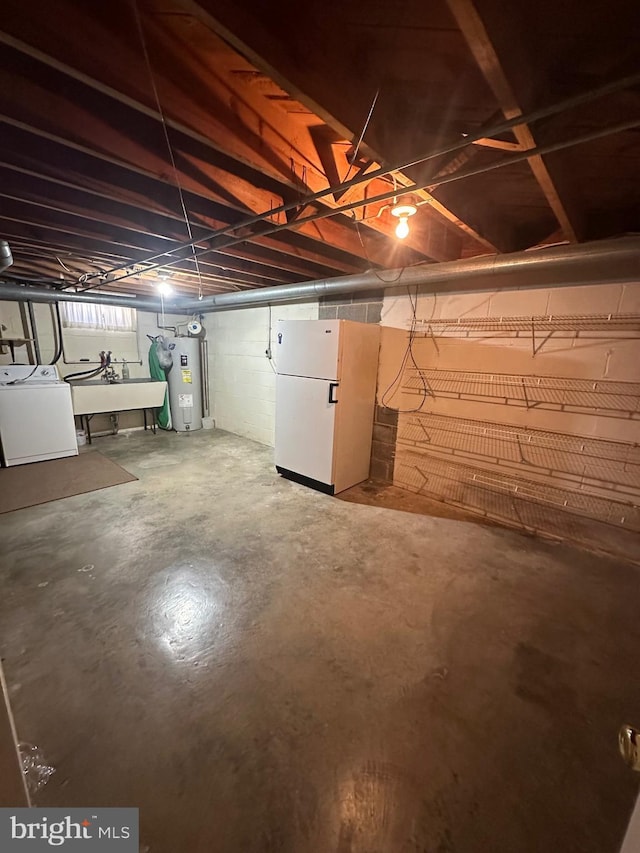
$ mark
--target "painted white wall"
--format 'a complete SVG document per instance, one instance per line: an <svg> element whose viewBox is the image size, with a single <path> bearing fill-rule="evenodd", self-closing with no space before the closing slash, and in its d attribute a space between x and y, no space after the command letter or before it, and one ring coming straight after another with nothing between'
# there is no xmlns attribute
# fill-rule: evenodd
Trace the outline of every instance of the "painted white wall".
<svg viewBox="0 0 640 853"><path fill-rule="evenodd" d="M555 332L543 343L546 333L538 333L536 342L539 350L533 355L531 334L516 337L513 333L489 332L466 337L452 331L433 340L423 333L416 339L415 350L422 366L443 369L639 382L640 378L640 336L636 333L605 331L577 336L571 332ZM605 284L601 285L514 290L460 294L419 294L417 304L417 317L422 320L474 317L528 317L538 315L640 314L640 283L624 284ZM614 440L637 441L637 423L628 419L575 414L562 417L543 409L521 410L499 404L434 399L429 401L428 410L449 415L514 423L540 429L552 429ZM391 291L384 297L381 326L408 330L413 310L407 294ZM406 345L406 335L384 336L381 357L380 387L384 390L387 377L396 373ZM390 404L395 408L410 408L416 401L398 394Z"/></svg>
<svg viewBox="0 0 640 853"><path fill-rule="evenodd" d="M271 446L274 442L275 404L275 367L264 355L270 341L270 318L272 335L276 321L280 319L318 319L318 302L305 303L277 305L270 310L266 307L239 309L209 314L205 316L209 354L211 413L217 427ZM271 338L274 355L277 350Z"/></svg>
<svg viewBox="0 0 640 853"><path fill-rule="evenodd" d="M639 560L638 529L640 522L640 466L637 449L638 433L637 390L640 386L640 333L636 327L640 311L640 284L602 284L591 286L510 290L456 294L419 293L416 313L419 320L550 316L574 318L567 325L580 327L580 315L633 315L636 329L591 331L556 330L551 334L538 329L535 353L529 326L521 332L442 330L429 334L428 324L419 325L412 349L416 367L440 372L426 375L439 383L425 398L403 389L402 368L413 309L407 294L388 292L383 302L378 401L399 411L393 474L394 485L424 493L530 529L564 537ZM546 402L513 404L520 394L492 395L483 377L510 373L518 387L534 389L539 378L554 377L555 395ZM586 391L570 390L572 380L588 380L587 388L598 389L601 381L628 383L611 389L608 401ZM560 434L534 437L531 448L521 447L513 436L524 435L523 429ZM483 374L477 384L458 385L456 372ZM600 449L589 441L593 440L625 443ZM585 438L586 452L581 456L580 441Z"/></svg>
<svg viewBox="0 0 640 853"><path fill-rule="evenodd" d="M209 348L210 408L217 427L271 446L274 442L275 402L275 363L270 363L265 354L268 345L270 317L273 327L278 319L318 319L318 306L316 302L274 306L270 311L267 307L234 310L206 315L204 320ZM123 357L130 361L131 378L149 377L148 363L149 335L164 334L171 337L172 332L158 329L156 313L137 311L137 334L110 333L106 335L98 332L74 333L73 346L67 346L70 356L81 351L98 357L100 349L110 349L118 363ZM49 363L54 353L54 342L52 316L48 305L38 303L35 308L42 360ZM18 303L0 302L0 321L6 328L6 334L23 335ZM61 359L57 366L63 376L89 368L90 364L66 363ZM123 427L136 426L140 420L137 413L126 413L120 419ZM184 323L188 318L166 314L164 324L169 326ZM27 361L27 350L23 347L16 349L16 361ZM9 351L0 355L0 363L10 363ZM96 419L96 430L107 427L108 423L103 424ZM63 339L69 333L65 329Z"/></svg>
<svg viewBox="0 0 640 853"><path fill-rule="evenodd" d="M98 363L100 350L112 349L112 356L118 363L124 359L129 362L131 378L149 377L148 362L149 340L147 335L164 334L171 337L173 332L160 330L156 313L137 311L137 329L135 333L88 331L63 329L64 357L57 365L62 376L91 368L91 364L75 360L85 356ZM54 334L54 319L49 304L35 304L34 308L42 361L47 364L53 357L55 347ZM4 335L16 337L24 334L20 316L19 303L1 301L0 306L0 324ZM173 326L186 320L184 316L166 314L164 325ZM27 347L17 347L15 351L16 362L27 362ZM0 364L11 364L11 356L7 346L5 353L0 353Z"/></svg>
<svg viewBox="0 0 640 853"><path fill-rule="evenodd" d="M86 354L92 361L99 362L99 350L111 349L117 372L121 373L121 362L123 358L128 361L131 378L149 378L148 357L150 342L147 335L157 336L158 334L173 335L172 331L159 329L158 322L170 327L188 320L184 315L165 315L164 322L155 313L138 311L136 333L126 333L91 331L63 330L63 341L66 341L64 359L59 360L57 367L62 376L90 369L93 364L73 362L72 358L79 358L78 353ZM41 362L48 363L53 359L55 348L53 318L49 304L35 304L34 308L41 351ZM18 303L1 301L0 306L0 323L4 328L4 335L23 336L23 331ZM120 413L119 420L121 429L140 428L143 423L143 414L138 411ZM96 434L103 430L110 430L109 415L97 415L92 423L92 432ZM16 363L27 363L27 347L18 347L15 351ZM8 347L5 352L0 354L0 364L12 363ZM74 342L69 346L71 338Z"/></svg>

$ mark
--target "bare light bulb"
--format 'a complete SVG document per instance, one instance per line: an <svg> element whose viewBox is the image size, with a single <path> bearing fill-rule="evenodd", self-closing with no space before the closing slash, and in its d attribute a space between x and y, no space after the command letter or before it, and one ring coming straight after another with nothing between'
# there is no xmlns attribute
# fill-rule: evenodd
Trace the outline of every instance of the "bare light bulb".
<svg viewBox="0 0 640 853"><path fill-rule="evenodd" d="M401 216L397 225L395 231L396 236L400 239L404 239L409 235L409 231L408 216Z"/></svg>
<svg viewBox="0 0 640 853"><path fill-rule="evenodd" d="M161 296L170 296L173 292L173 288L166 280L160 280L157 285L157 289Z"/></svg>

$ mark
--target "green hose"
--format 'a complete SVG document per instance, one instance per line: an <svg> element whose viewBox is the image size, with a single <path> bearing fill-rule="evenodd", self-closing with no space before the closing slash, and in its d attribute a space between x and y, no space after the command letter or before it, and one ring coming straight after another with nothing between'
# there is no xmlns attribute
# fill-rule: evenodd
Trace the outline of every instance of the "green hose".
<svg viewBox="0 0 640 853"><path fill-rule="evenodd" d="M152 343L149 350L149 367L151 378L157 380L166 381L166 374L164 369L160 366L157 355L156 344ZM168 390L167 388L163 405L156 409L157 421L159 427L166 430L172 429L172 424L168 398Z"/></svg>

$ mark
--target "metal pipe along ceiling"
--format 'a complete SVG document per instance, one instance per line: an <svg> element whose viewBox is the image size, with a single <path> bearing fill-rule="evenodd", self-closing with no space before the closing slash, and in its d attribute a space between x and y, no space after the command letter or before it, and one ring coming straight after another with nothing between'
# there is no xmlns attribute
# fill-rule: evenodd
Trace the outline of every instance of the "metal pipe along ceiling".
<svg viewBox="0 0 640 853"><path fill-rule="evenodd" d="M377 177L382 177L432 160L440 156L458 151L483 138L496 136L522 123L531 124L543 118L567 111L620 90L636 85L640 82L640 73L632 75L596 88L516 118L503 121L491 128L485 128L411 160L391 167L382 166L373 171L332 187L327 188L259 214L253 215L238 223L200 235L198 241L214 239L265 221L271 221L275 215L303 207L326 196L361 184L365 184ZM192 249L193 241L188 241L163 252L150 255L136 263L149 263L165 258L151 268L169 266L185 258L170 261L173 253L186 249ZM330 209L320 216L328 216L359 207L361 202ZM527 151L516 158L512 157L497 165L502 166L531 157L536 151ZM420 188L431 187L465 177L468 173L442 179ZM246 235L236 240L213 247L212 251L247 239ZM114 272L125 269L132 262L127 262L108 270ZM416 185L401 188L403 193L417 189ZM87 281L97 278L99 273L88 275ZM496 168L496 163L487 167L486 171ZM128 275L119 276L116 280L127 279ZM371 197L364 202L372 203ZM608 133L606 129L597 133ZM309 217L304 218L309 221L314 221ZM286 223L285 229L292 226ZM561 148L567 143L560 143Z"/></svg>
<svg viewBox="0 0 640 853"><path fill-rule="evenodd" d="M569 286L627 282L640 282L640 236L630 236L578 245L564 245L501 255L496 255L383 271L371 271L360 274L209 296L199 300L173 300L165 302L165 310L174 313L207 313L221 310L304 300L374 291L412 287L426 287L435 292ZM121 296L97 293L64 291L16 284L2 281L0 285L0 300L44 302L66 301L126 306L149 311L161 311L160 299Z"/></svg>
<svg viewBox="0 0 640 853"><path fill-rule="evenodd" d="M0 301L32 302L37 303L54 303L64 301L107 305L122 306L159 313L162 309L161 299L120 296L93 292L89 293L78 293L15 283L2 280L0 284ZM169 313L186 313L191 314L192 310L188 310L180 303L169 302L165 300L165 311Z"/></svg>
<svg viewBox="0 0 640 853"><path fill-rule="evenodd" d="M428 287L436 291L492 290L504 288L545 287L640 281L640 236L631 236L577 245L568 245L419 266L385 271L371 271L361 274L217 295L182 303L183 307L199 313L228 309L358 293L362 291L383 290L411 287Z"/></svg>
<svg viewBox="0 0 640 853"><path fill-rule="evenodd" d="M402 194L423 190L431 191L438 187L526 161L533 156L545 155L637 127L640 123L640 118L635 117L616 125L596 130L568 140L531 149L520 153L512 154L497 161L479 167L462 170L422 183L403 186ZM388 192L342 204L336 208L324 208L314 213L275 225L269 225L242 237L233 237L217 242L215 246L196 250L194 245L192 257L194 261L204 256L253 239L278 233L301 225L355 210L363 206L378 202L389 201L397 197L399 189L395 188ZM188 258L176 258L146 266L145 272L170 267ZM133 273L127 272L110 280L114 283L129 278ZM263 220L265 216L271 216L279 209L275 208L268 214L260 214L257 220ZM254 222L255 218L235 225L233 229ZM167 255L181 247L175 247L163 254ZM226 233L231 229L227 228L217 234ZM301 199L297 206L305 205Z"/></svg>

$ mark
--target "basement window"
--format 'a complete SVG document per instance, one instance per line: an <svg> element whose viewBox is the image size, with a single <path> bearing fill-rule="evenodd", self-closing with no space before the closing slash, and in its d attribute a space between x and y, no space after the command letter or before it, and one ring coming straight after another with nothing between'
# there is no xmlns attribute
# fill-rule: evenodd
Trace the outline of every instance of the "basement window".
<svg viewBox="0 0 640 853"><path fill-rule="evenodd" d="M86 331L115 332L136 332L136 312L134 308L107 305L61 302L61 309L62 321L64 329L80 329Z"/></svg>
<svg viewBox="0 0 640 853"><path fill-rule="evenodd" d="M110 351L114 360L136 362L140 361L137 330L137 313L136 308L91 304L60 302L63 331L63 344L64 360L66 364L86 363L90 364L99 363L99 352Z"/></svg>

